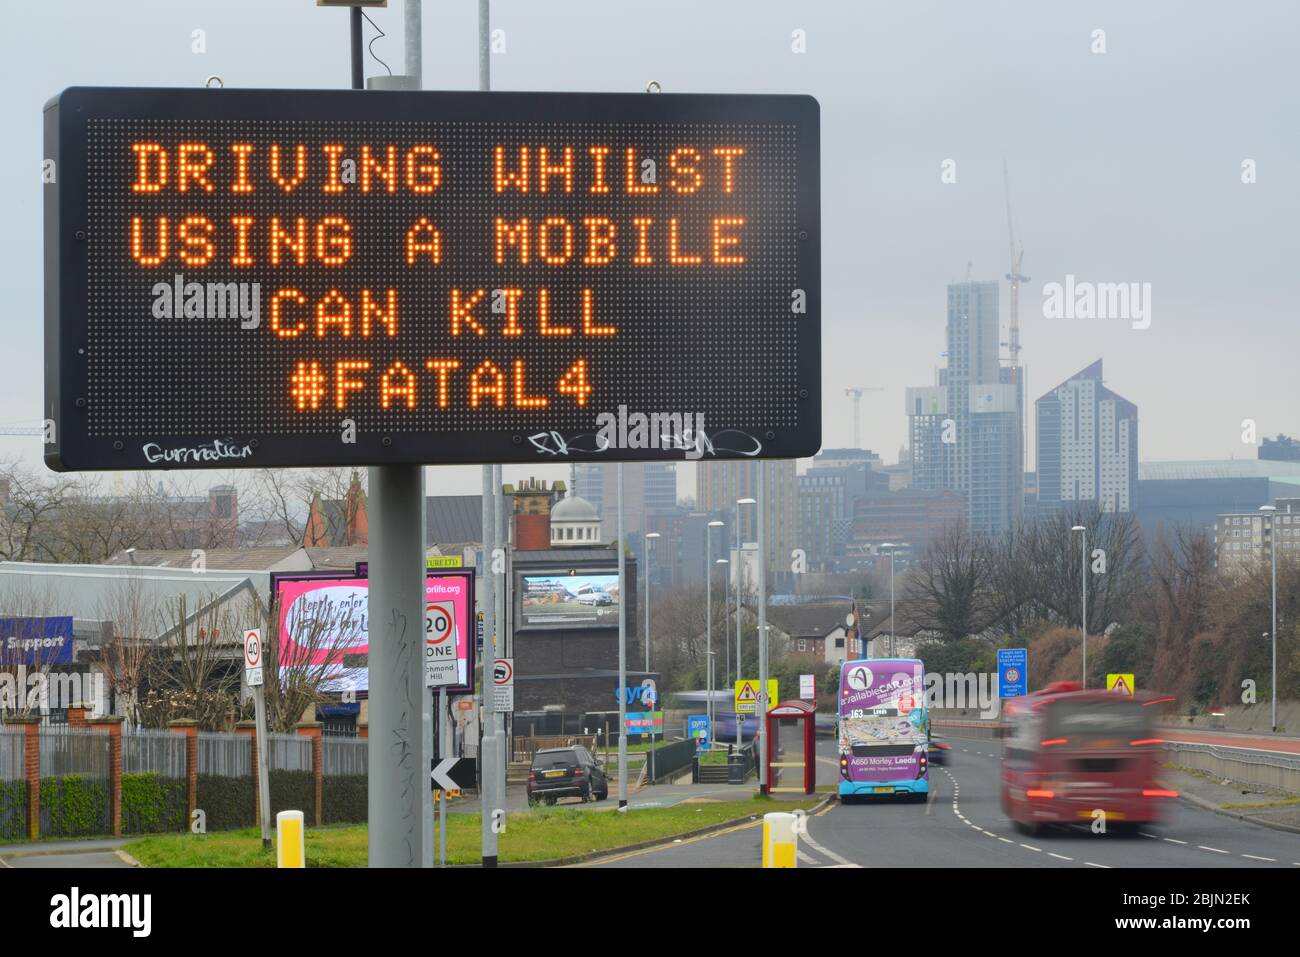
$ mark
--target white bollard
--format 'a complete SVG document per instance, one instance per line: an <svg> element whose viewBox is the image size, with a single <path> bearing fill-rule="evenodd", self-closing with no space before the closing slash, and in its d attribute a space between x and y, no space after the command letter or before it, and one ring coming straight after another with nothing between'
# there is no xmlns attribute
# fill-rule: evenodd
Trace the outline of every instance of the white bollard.
<svg viewBox="0 0 1300 957"><path fill-rule="evenodd" d="M304 815L302 811L287 810L276 813L276 826L277 868L306 868Z"/></svg>
<svg viewBox="0 0 1300 957"><path fill-rule="evenodd" d="M796 815L784 812L771 812L764 815L763 824L763 846L762 867L767 868L796 868L797 835L798 831Z"/></svg>

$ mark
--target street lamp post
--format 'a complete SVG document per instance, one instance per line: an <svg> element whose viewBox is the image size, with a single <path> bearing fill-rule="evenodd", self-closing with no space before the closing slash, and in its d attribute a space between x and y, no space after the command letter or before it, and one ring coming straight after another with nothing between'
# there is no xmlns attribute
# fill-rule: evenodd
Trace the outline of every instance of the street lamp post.
<svg viewBox="0 0 1300 957"><path fill-rule="evenodd" d="M724 583L724 602L723 643L725 651L724 678L724 689L729 686L730 676L730 645L727 639L727 628L725 608L726 604L726 588ZM719 558L714 561L714 565L730 565L729 560L725 558Z"/></svg>
<svg viewBox="0 0 1300 957"><path fill-rule="evenodd" d="M743 536L741 532L740 513L740 505L756 505L756 499L749 497L736 499L735 508L736 560L737 567L734 571L736 599L736 638L737 644L736 667L736 680L743 680L743 675L741 608L741 575L745 567L742 558ZM736 713L736 742L738 750L742 743L742 727L743 719L741 713Z"/></svg>
<svg viewBox="0 0 1300 957"><path fill-rule="evenodd" d="M895 652L895 631L896 627L895 610L895 550L898 546L898 543L886 542L881 544L879 548L889 548L891 568L890 579L890 613L889 648L889 656L893 656Z"/></svg>
<svg viewBox="0 0 1300 957"><path fill-rule="evenodd" d="M650 573L651 557L651 548L650 541L661 537L659 532L650 532L645 535L646 542L645 553L646 557L645 582L645 626L644 647L645 669L648 675L650 668L650 632L651 616L650 597L651 577Z"/></svg>
<svg viewBox="0 0 1300 957"><path fill-rule="evenodd" d="M1082 679L1081 686L1086 690L1087 674L1086 640L1087 636L1087 556L1086 527L1082 525L1076 525L1070 530L1081 533L1081 639Z"/></svg>
<svg viewBox="0 0 1300 957"><path fill-rule="evenodd" d="M1271 543L1271 629L1270 633L1272 666L1271 717L1272 732L1277 732L1277 701L1278 693L1276 677L1277 673L1277 644L1276 640L1277 628L1277 570L1276 505L1263 505L1258 509L1266 514L1269 520L1269 535Z"/></svg>
<svg viewBox="0 0 1300 957"><path fill-rule="evenodd" d="M713 671L711 639L712 622L711 586L713 562L711 554L712 536L712 529L725 526L723 522L716 520L708 523L706 530L706 646L707 668L706 682L707 692L707 705L706 710L711 736L713 725Z"/></svg>

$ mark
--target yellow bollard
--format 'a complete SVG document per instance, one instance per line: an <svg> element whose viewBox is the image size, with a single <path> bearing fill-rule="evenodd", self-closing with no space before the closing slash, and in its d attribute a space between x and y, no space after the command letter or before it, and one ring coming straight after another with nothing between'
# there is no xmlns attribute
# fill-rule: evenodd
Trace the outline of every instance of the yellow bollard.
<svg viewBox="0 0 1300 957"><path fill-rule="evenodd" d="M288 810L279 812L276 817L277 845L277 868L306 868L304 816L302 811Z"/></svg>
<svg viewBox="0 0 1300 957"><path fill-rule="evenodd" d="M763 841L762 864L763 868L795 868L797 841L796 815L784 812L771 812L764 815L763 824Z"/></svg>

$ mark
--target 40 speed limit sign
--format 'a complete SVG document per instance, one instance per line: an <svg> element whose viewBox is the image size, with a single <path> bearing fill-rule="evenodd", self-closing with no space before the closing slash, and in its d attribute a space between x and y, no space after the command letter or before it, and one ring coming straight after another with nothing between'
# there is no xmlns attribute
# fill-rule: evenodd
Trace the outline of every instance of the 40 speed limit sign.
<svg viewBox="0 0 1300 957"><path fill-rule="evenodd" d="M460 683L457 652L458 640L454 611L454 603L450 601L426 602L425 619L425 687L453 686Z"/></svg>

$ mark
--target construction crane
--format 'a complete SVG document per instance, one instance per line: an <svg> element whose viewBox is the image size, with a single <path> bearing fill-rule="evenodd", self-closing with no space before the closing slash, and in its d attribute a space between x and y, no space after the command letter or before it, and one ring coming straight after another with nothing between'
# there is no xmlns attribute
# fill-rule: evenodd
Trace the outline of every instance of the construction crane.
<svg viewBox="0 0 1300 957"><path fill-rule="evenodd" d="M881 392L885 390L881 387L860 387L847 387L844 394L851 398L853 403L853 434L854 448L862 448L860 436L860 402L862 395L866 392Z"/></svg>
<svg viewBox="0 0 1300 957"><path fill-rule="evenodd" d="M1016 416L1012 450L1014 466L1016 473L1013 477L1013 489L1022 489L1024 468L1023 435L1024 420L1019 361L1020 346L1019 295L1021 284L1029 281L1029 277L1022 274L1023 248L1017 245L1009 186L1009 176L1005 156L1003 160L1004 190L1007 214L1010 270L1005 278L1010 282L1009 313L1009 343L1011 383L1014 389ZM1018 522L1023 508L1023 494L1015 494L1013 498L1013 519Z"/></svg>

